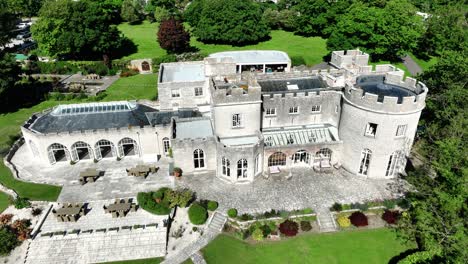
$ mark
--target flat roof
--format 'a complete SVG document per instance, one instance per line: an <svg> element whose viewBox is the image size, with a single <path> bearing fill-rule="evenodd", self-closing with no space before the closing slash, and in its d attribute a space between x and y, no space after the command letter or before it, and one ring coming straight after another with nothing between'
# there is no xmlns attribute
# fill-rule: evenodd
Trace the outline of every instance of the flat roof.
<svg viewBox="0 0 468 264"><path fill-rule="evenodd" d="M394 97L398 97L398 103L402 102L403 97L416 96L416 92L410 90L404 87L392 84L385 83L385 75L363 75L356 78L356 86L364 90L365 93L369 93L373 94L378 95L378 101L383 101L384 97L387 96Z"/></svg>
<svg viewBox="0 0 468 264"><path fill-rule="evenodd" d="M273 50L248 50L244 51L231 51L214 53L209 55L209 57L216 58L228 57L232 57L237 64L242 64L275 63L284 63L286 64L290 62L289 56L285 52L281 51Z"/></svg>
<svg viewBox="0 0 468 264"><path fill-rule="evenodd" d="M133 126L137 127L150 125L146 115L147 112L153 112L157 110L142 104L131 104L131 108L115 110L106 110L102 111L103 108L115 103L115 109L119 105L125 105L121 102L110 102L108 103L76 104L70 105L62 105L58 106L48 113L38 117L29 128L41 133L55 133L76 131L118 128ZM76 113L67 113L69 108ZM76 112L76 109L80 109L80 112ZM83 112L86 108L87 112Z"/></svg>
<svg viewBox="0 0 468 264"><path fill-rule="evenodd" d="M293 92L299 90L305 90L326 88L327 87L326 83L322 81L320 77L305 77L303 78L285 79L281 79L259 80L257 81L261 88L262 92L284 92L291 91Z"/></svg>
<svg viewBox="0 0 468 264"><path fill-rule="evenodd" d="M225 145L230 146L250 145L252 145L258 143L259 139L257 136L243 136L245 137L240 137L224 138L220 139L220 142Z"/></svg>
<svg viewBox="0 0 468 264"><path fill-rule="evenodd" d="M208 119L195 119L193 120L180 120L176 122L175 131L176 129L176 138L181 139L191 139L204 138L208 137L213 136L213 130L211 125L211 121Z"/></svg>
<svg viewBox="0 0 468 264"><path fill-rule="evenodd" d="M199 111L191 109L180 109L176 111L164 111L150 112L146 113L146 115L149 121L152 125L169 125L173 117L186 118L201 117L201 113Z"/></svg>
<svg viewBox="0 0 468 264"><path fill-rule="evenodd" d="M204 81L205 79L204 64L203 62L191 63L193 62L187 63L182 62L180 63L173 63L163 64L161 68L162 72L161 82L185 82Z"/></svg>

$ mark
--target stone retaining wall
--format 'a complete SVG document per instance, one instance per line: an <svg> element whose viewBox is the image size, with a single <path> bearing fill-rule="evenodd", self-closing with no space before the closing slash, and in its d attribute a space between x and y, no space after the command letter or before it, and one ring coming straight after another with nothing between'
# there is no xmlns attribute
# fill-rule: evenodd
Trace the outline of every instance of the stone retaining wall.
<svg viewBox="0 0 468 264"><path fill-rule="evenodd" d="M15 154L18 149L24 144L24 139L25 138L21 137L13 144L6 156L5 156L3 160L6 167L8 167L14 176L14 177L18 179L20 178L17 170L14 164L11 163L11 159ZM8 188L2 184L0 182L0 191L7 193L15 199L19 196L18 195L13 189Z"/></svg>

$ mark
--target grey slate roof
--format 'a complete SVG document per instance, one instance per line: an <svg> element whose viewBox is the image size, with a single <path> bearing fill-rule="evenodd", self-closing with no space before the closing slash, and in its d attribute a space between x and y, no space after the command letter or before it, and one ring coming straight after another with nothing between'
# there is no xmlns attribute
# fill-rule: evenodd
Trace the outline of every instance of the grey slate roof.
<svg viewBox="0 0 468 264"><path fill-rule="evenodd" d="M295 91L315 89L326 88L326 84L318 77L305 77L307 78L284 79L262 80L258 80L258 83L261 87L262 92L280 92ZM298 90L289 90L287 85L297 85Z"/></svg>
<svg viewBox="0 0 468 264"><path fill-rule="evenodd" d="M170 124L171 120L173 117L186 118L201 117L201 113L197 111L190 109L180 109L177 111L163 111L151 112L147 113L147 117L149 121L153 126L156 125L166 125Z"/></svg>
<svg viewBox="0 0 468 264"><path fill-rule="evenodd" d="M115 128L121 128L131 126L143 126L150 125L145 113L150 112L154 112L157 110L145 105L137 104L135 108L127 111L105 112L100 112L82 113L70 115L57 115L53 114L53 111L37 118L33 124L28 128L43 133L53 133L73 131L91 130Z"/></svg>

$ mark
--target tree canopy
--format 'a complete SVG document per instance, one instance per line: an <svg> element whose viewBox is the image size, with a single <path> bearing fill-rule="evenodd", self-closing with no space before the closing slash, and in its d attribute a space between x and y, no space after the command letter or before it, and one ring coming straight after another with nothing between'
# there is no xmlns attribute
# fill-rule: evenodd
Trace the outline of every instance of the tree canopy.
<svg viewBox="0 0 468 264"><path fill-rule="evenodd" d="M12 11L17 14L28 17L36 16L38 13L44 1L45 0L6 0L11 10Z"/></svg>
<svg viewBox="0 0 468 264"><path fill-rule="evenodd" d="M3 46L8 43L11 36L11 30L15 29L16 21L16 16L10 9L7 5L6 2L0 2L0 46Z"/></svg>
<svg viewBox="0 0 468 264"><path fill-rule="evenodd" d="M124 0L121 7L121 18L125 21L130 22L128 23L133 24L139 22L143 19L143 15L142 13L143 9L143 5L141 1L139 0Z"/></svg>
<svg viewBox="0 0 468 264"><path fill-rule="evenodd" d="M241 45L249 43L255 43L268 37L269 33L269 28L263 20L261 11L257 3L250 0L204 0L199 6L203 8L191 11L193 12L200 12L199 19L193 18L190 19L191 23L195 23L193 33L201 41L209 43L224 43L237 45Z"/></svg>
<svg viewBox="0 0 468 264"><path fill-rule="evenodd" d="M182 22L173 18L169 18L171 19L163 20L161 23L157 34L158 38L157 38L160 45L163 49L165 49L171 53L180 53L184 51L187 51L190 46L190 35L186 30L185 32L184 26Z"/></svg>
<svg viewBox="0 0 468 264"><path fill-rule="evenodd" d="M59 0L55 1L46 1L40 11L38 21L33 25L31 30L34 38L38 43L39 49L50 56L57 57L64 57L76 59L93 59L105 56L115 57L117 51L122 47L124 40L116 26L112 24L112 17L104 13L100 5L94 1L84 0L80 1L64 0Z"/></svg>

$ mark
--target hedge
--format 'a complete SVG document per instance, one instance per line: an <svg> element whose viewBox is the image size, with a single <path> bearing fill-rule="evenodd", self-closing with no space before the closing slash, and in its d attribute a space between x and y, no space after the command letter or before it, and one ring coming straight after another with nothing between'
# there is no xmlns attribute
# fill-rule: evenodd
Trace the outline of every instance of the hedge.
<svg viewBox="0 0 468 264"><path fill-rule="evenodd" d="M227 211L228 216L232 218L236 217L238 213L236 209L234 208L232 208Z"/></svg>
<svg viewBox="0 0 468 264"><path fill-rule="evenodd" d="M155 194L157 193L151 192L147 193L143 192L139 192L137 196L137 200L140 207L145 210L151 213L158 215L165 215L170 214L171 210L169 206L169 202L162 197L159 199L162 199L158 202L160 203L156 202Z"/></svg>
<svg viewBox="0 0 468 264"><path fill-rule="evenodd" d="M188 211L189 219L190 220L192 224L199 225L201 225L205 223L208 217L207 210L202 206L198 203L193 203L190 207Z"/></svg>

